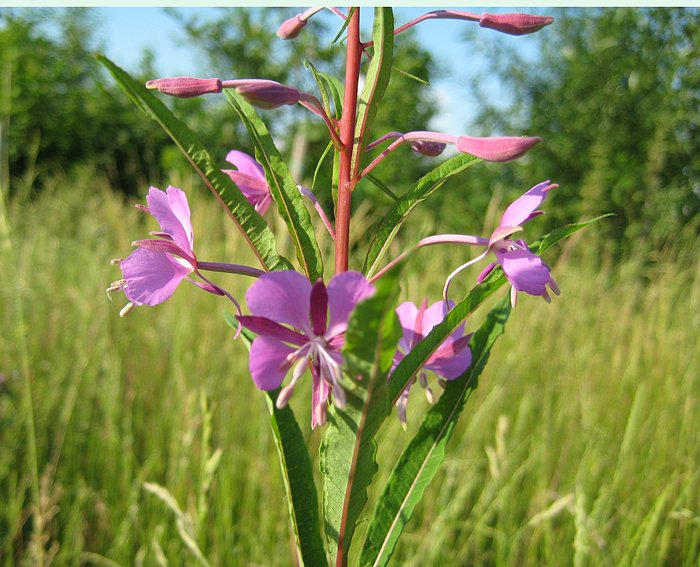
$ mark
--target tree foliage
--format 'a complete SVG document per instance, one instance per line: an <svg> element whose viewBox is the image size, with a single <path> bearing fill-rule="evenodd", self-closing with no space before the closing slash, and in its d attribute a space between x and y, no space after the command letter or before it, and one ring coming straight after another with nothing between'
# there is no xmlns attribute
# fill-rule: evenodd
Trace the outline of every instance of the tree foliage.
<svg viewBox="0 0 700 567"><path fill-rule="evenodd" d="M144 122L132 112L129 101L105 78L105 74L93 56L96 46L94 12L85 9L57 10L22 10L2 9L0 13L0 79L3 93L0 97L0 118L10 175L15 178L28 175L30 182L57 171L69 171L74 167L89 162L107 174L112 185L130 192L140 189L158 169L158 156L166 141L162 134L152 125Z"/></svg>

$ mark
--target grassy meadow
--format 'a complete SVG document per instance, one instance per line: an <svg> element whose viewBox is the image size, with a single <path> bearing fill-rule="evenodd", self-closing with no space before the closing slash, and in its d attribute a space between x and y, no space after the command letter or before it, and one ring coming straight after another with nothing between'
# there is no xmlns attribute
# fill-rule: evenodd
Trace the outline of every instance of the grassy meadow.
<svg viewBox="0 0 700 567"><path fill-rule="evenodd" d="M247 374L247 352L224 322L223 313L232 309L225 301L184 283L171 300L155 308L143 307L120 319L124 296L107 299L104 288L121 274L108 260L129 254L131 241L143 237L156 226L89 172L77 179L60 178L33 201L11 201L0 219L0 542L0 565L180 566L204 564L228 566L294 566L285 496L265 402ZM676 248L658 252L654 265L607 263L588 250L586 231L567 242L552 270L563 293L550 304L522 295L453 437L446 461L406 529L394 557L393 565L697 566L700 561L700 274L696 241L680 236ZM254 263L232 224L196 180L171 179L189 194L199 260ZM403 291L407 298L438 300L444 275L459 262L460 248L426 250L411 266ZM381 435L379 457L384 466L374 491L419 424L426 403L418 388L412 393L407 434L394 419ZM314 462L320 433L310 431L308 383L290 402L307 434ZM213 279L241 300L249 282L238 276L215 274ZM477 268L455 281L454 294L468 290Z"/></svg>

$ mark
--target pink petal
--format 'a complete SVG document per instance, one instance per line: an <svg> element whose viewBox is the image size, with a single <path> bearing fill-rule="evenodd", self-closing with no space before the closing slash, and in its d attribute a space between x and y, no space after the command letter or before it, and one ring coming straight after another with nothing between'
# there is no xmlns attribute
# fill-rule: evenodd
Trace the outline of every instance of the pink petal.
<svg viewBox="0 0 700 567"><path fill-rule="evenodd" d="M358 302L374 294L374 288L367 280L364 275L358 272L349 271L338 274L332 278L327 287L329 306L329 315L328 328L325 334L326 337L331 337L346 330L348 317Z"/></svg>
<svg viewBox="0 0 700 567"><path fill-rule="evenodd" d="M303 275L291 270L263 274L249 289L246 298L251 314L268 318L276 322L290 325L298 329L308 336L313 335L309 320L310 306L311 283Z"/></svg>
<svg viewBox="0 0 700 567"><path fill-rule="evenodd" d="M542 296L547 294L546 286L551 280L550 269L544 261L525 247L525 249L518 248L504 252L495 250L495 254L505 273L508 280L515 289L536 296Z"/></svg>
<svg viewBox="0 0 700 567"><path fill-rule="evenodd" d="M312 429L325 423L326 419L326 410L327 400L330 392L330 388L326 381L321 378L318 370L314 364L312 367L312 418L311 425Z"/></svg>
<svg viewBox="0 0 700 567"><path fill-rule="evenodd" d="M295 349L286 345L278 340L274 338L266 336L258 336L254 340L251 346L249 362L249 369L254 382L259 389L268 391L278 388L281 384L288 370L286 359Z"/></svg>
<svg viewBox="0 0 700 567"><path fill-rule="evenodd" d="M313 286L311 291L310 306L310 317L314 334L318 336L323 336L326 330L328 314L328 297L327 290L322 280L320 278Z"/></svg>
<svg viewBox="0 0 700 567"><path fill-rule="evenodd" d="M493 270L498 264L497 262L491 262L486 266L478 276L477 279L477 283L481 283Z"/></svg>
<svg viewBox="0 0 700 567"><path fill-rule="evenodd" d="M438 301L430 306L425 312L423 316L422 327L422 334L424 338L435 326L443 321L449 310L444 301ZM462 337L464 333L464 324L460 324L448 337L443 343L443 346L446 342L456 340ZM453 307L453 302L450 302L449 307Z"/></svg>
<svg viewBox="0 0 700 567"><path fill-rule="evenodd" d="M396 308L396 312L403 330L403 335L399 342L399 346L403 349L404 353L408 353L411 349L411 345L414 337L414 326L418 313L418 309L416 305L409 301L403 303ZM403 353L400 358L403 358Z"/></svg>
<svg viewBox="0 0 700 567"><path fill-rule="evenodd" d="M155 305L162 303L172 295L181 281L193 271L177 262L173 257L163 252L157 252L141 248L138 248L120 264L124 277L127 281L127 286L124 291L128 299L138 304Z"/></svg>
<svg viewBox="0 0 700 567"><path fill-rule="evenodd" d="M261 215L266 211L259 211L262 207L262 203L270 197L269 186L264 182L252 176L233 170L221 170L230 177L251 205L255 207ZM268 204L263 208L267 209Z"/></svg>
<svg viewBox="0 0 700 567"><path fill-rule="evenodd" d="M472 357L471 351L469 347L465 347L457 353L444 357L431 358L425 366L425 368L431 370L437 374L448 380L454 379L462 375L471 365Z"/></svg>
<svg viewBox="0 0 700 567"><path fill-rule="evenodd" d="M519 226L531 218L533 214L543 202L551 185L549 179L535 186L513 202L506 210L503 215L500 222L501 227L507 226L514 227Z"/></svg>
<svg viewBox="0 0 700 567"><path fill-rule="evenodd" d="M227 161L235 166L238 172L267 183L263 167L251 156L243 152L236 150L231 150L226 157L226 161Z"/></svg>
<svg viewBox="0 0 700 567"><path fill-rule="evenodd" d="M185 193L177 188L170 186L164 192L155 187L150 187L147 201L150 212L160 224L162 231L172 236L174 242L190 255L194 257L193 248L193 231L190 219L190 210Z"/></svg>
<svg viewBox="0 0 700 567"><path fill-rule="evenodd" d="M281 325L265 317L251 316L238 316L237 318L242 325L254 333L274 338L279 341L283 341L295 345L300 346L308 342L308 337Z"/></svg>

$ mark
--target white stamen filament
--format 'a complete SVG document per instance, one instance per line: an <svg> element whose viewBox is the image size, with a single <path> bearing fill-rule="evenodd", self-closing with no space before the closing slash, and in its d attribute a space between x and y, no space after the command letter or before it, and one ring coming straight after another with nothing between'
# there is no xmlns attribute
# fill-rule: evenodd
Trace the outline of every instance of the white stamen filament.
<svg viewBox="0 0 700 567"><path fill-rule="evenodd" d="M478 256L455 269L447 278L443 290L443 298L446 303L448 300L448 293L451 282L454 277L462 271L471 265L481 260L486 257L489 252L489 248L487 250Z"/></svg>

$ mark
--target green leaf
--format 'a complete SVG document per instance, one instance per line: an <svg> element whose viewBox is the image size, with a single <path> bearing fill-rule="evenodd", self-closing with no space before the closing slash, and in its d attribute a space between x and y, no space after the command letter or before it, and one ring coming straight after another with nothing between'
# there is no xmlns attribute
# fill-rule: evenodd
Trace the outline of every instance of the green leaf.
<svg viewBox="0 0 700 567"><path fill-rule="evenodd" d="M364 264L363 271L370 278L377 270L380 263L393 239L412 211L442 185L449 178L463 171L475 163L482 161L473 156L466 154L460 154L446 161L421 178L412 189L398 199L384 217L368 249Z"/></svg>
<svg viewBox="0 0 700 567"><path fill-rule="evenodd" d="M296 184L272 139L264 123L255 110L243 97L233 90L229 89L224 92L229 102L240 118L247 130L255 147L256 159L264 168L272 196L277 204L279 213L287 225L291 237L297 252L297 257L305 274L312 282L323 276L323 261L316 239L312 222Z"/></svg>
<svg viewBox="0 0 700 567"><path fill-rule="evenodd" d="M381 180L370 174L366 174L365 179L373 184L394 201L398 200L398 196L383 182Z"/></svg>
<svg viewBox="0 0 700 567"><path fill-rule="evenodd" d="M289 512L294 532L301 565L312 567L327 565L327 559L321 535L321 526L318 508L318 500L307 446L294 414L289 406L279 410L274 403L280 390L266 393L266 399L271 417L271 425L277 448L287 496Z"/></svg>
<svg viewBox="0 0 700 567"><path fill-rule="evenodd" d="M320 92L324 109L329 117L333 117L337 118L342 114L343 86L337 78L331 75L318 71L310 61L305 60L304 64L313 74ZM331 99L333 103L333 107L330 106Z"/></svg>
<svg viewBox="0 0 700 567"><path fill-rule="evenodd" d="M333 147L333 141L330 141L324 150L315 168L314 173L312 180L311 189L313 191L315 187L318 174L319 174L321 167L326 157Z"/></svg>
<svg viewBox="0 0 700 567"><path fill-rule="evenodd" d="M370 133L371 126L390 80L393 59L394 27L393 12L391 8L381 8L377 7L374 12L373 43L373 55L368 68L363 89L359 101L355 133L355 140L351 164L353 175L357 174L366 144L366 138Z"/></svg>
<svg viewBox="0 0 700 567"><path fill-rule="evenodd" d="M444 460L446 444L449 440L468 398L477 385L478 378L485 366L496 339L502 334L510 312L509 298L505 297L489 314L470 342L472 353L472 365L462 376L447 383L439 401L430 409L417 433L403 452L391 474L376 507L369 525L359 564L363 566L385 566L390 559L398 539L429 484Z"/></svg>
<svg viewBox="0 0 700 567"><path fill-rule="evenodd" d="M404 359L396 367L389 382L389 396L394 404L409 382L443 341L482 303L499 289L507 281L500 266L495 269L479 284L472 289L463 300L456 304L441 323L435 326L427 336L417 344ZM529 246L533 253L540 254L563 239L599 220L611 215L603 215L589 221L570 225L556 229Z"/></svg>
<svg viewBox="0 0 700 567"><path fill-rule="evenodd" d="M265 392L267 405L270 412L272 428L287 496L288 508L297 546L300 564L314 567L328 564L321 536L321 527L318 506L318 498L306 442L293 412L289 406L279 410L274 404L280 391L279 387L276 391ZM243 328L239 336L249 351L255 337L248 329ZM224 313L225 322L234 329L238 330L240 323L231 313Z"/></svg>
<svg viewBox="0 0 700 567"><path fill-rule="evenodd" d="M359 8L352 7L349 11L347 16L344 21L343 24L332 41L331 40L331 44L336 43L348 26L354 11Z"/></svg>
<svg viewBox="0 0 700 567"><path fill-rule="evenodd" d="M192 165L206 185L219 200L240 230L264 267L269 270L292 269L288 260L277 254L275 238L265 222L249 203L227 174L221 172L197 137L185 124L175 117L169 109L144 86L132 78L126 72L104 56L98 56L98 60L107 68L114 78L139 109L158 123L172 139Z"/></svg>
<svg viewBox="0 0 700 567"><path fill-rule="evenodd" d="M330 553L346 561L356 523L367 501L367 489L377 469L375 436L379 427L391 410L387 393L387 379L396 345L401 335L401 327L394 310L399 291L399 269L388 272L387 279L377 283L375 295L357 305L349 320L343 354L345 366L351 376L359 377L346 389L347 403L343 410L330 407L327 428L322 441L320 459L323 482L323 503L326 537Z"/></svg>
<svg viewBox="0 0 700 567"><path fill-rule="evenodd" d="M472 365L462 376L448 383L437 404L430 409L416 435L407 446L391 474L372 516L360 559L360 566L382 566L387 564L404 527L444 459L446 446L467 400L477 385L478 378L487 363L490 352L497 338L502 334L510 312L509 296L506 296L490 313L471 341ZM450 311L444 321L433 329L396 368L389 383L390 397L394 402L408 383L434 350L480 304L506 282L503 272L498 268ZM566 226L553 231L529 246L532 251L540 254L566 237L610 215L605 215L586 222ZM415 359L404 365L408 358Z"/></svg>

